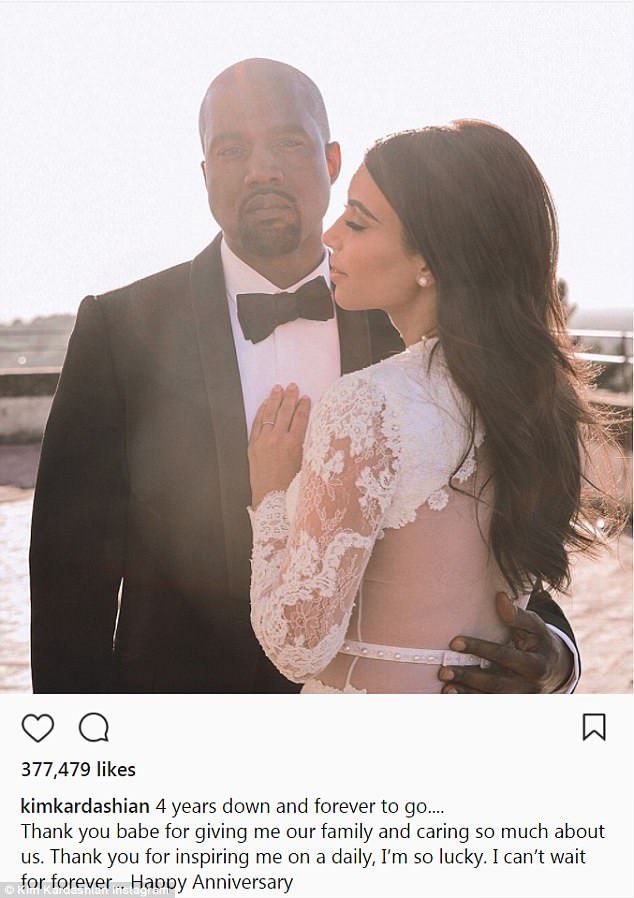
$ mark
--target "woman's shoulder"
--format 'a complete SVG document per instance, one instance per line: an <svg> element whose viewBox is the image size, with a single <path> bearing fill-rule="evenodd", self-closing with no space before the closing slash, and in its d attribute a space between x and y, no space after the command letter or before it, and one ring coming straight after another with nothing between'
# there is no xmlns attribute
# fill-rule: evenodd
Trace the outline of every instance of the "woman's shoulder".
<svg viewBox="0 0 634 898"><path fill-rule="evenodd" d="M389 388L378 372L379 365L373 365L367 368L343 375L326 390L311 413L308 436L313 445L320 444L325 440L335 441L350 438L350 454L354 456L366 453L380 433L391 439L395 434L397 427L394 405L389 396Z"/></svg>
<svg viewBox="0 0 634 898"><path fill-rule="evenodd" d="M400 443L403 438L410 444L425 442L427 431L446 432L446 420L460 419L456 398L438 341L434 339L420 343L371 366L344 375L327 389L311 414L311 430L313 439L329 437L336 439L351 438L353 454L368 448L371 440L383 436L400 454Z"/></svg>
<svg viewBox="0 0 634 898"><path fill-rule="evenodd" d="M422 448L429 457L432 444L454 456L453 448L474 437L476 446L483 440L482 428L472 404L457 386L452 378L439 342L435 337L423 340L400 353L366 368L345 375L331 385L315 408L312 416L316 425L342 437L357 433L363 424L367 428L370 422L392 435L400 434L418 453Z"/></svg>
<svg viewBox="0 0 634 898"><path fill-rule="evenodd" d="M315 408L311 422L314 446L322 456L340 439L350 438L351 456L371 455L378 443L398 461L399 483L385 521L387 527L398 528L415 519L417 509L425 502L438 511L448 502L447 486L454 477L463 482L475 471L475 450L484 440L484 432L474 408L452 379L438 340L427 340L410 347L405 351L367 368L346 375L332 385Z"/></svg>
<svg viewBox="0 0 634 898"><path fill-rule="evenodd" d="M362 414L365 410L372 412L377 406L393 407L397 410L406 407L411 415L413 404L423 405L427 404L437 408L446 407L451 413L457 404L463 404L463 398L450 376L439 341L435 338L425 339L401 352L363 369L344 375L325 392L321 402L322 408L338 407L342 404L355 408Z"/></svg>

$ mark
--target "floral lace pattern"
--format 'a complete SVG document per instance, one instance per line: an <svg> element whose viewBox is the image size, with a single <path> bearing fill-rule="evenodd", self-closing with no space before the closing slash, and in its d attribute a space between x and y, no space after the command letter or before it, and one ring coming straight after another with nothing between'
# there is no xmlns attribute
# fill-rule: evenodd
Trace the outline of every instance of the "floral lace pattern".
<svg viewBox="0 0 634 898"><path fill-rule="evenodd" d="M442 510L449 500L448 483L460 463L457 479L464 480L475 470L474 446L468 451L470 439L470 407L451 381L440 351L430 360L430 340L384 362L340 379L328 390L312 413L305 444L302 469L287 496L280 492L269 493L255 511L249 510L253 528L254 545L252 558L251 617L253 628L268 657L287 678L302 683L318 675L337 654L344 640L358 589L375 543L386 527L399 528L414 520L418 509L426 501L432 510ZM476 425L474 444L480 445L484 435Z"/></svg>

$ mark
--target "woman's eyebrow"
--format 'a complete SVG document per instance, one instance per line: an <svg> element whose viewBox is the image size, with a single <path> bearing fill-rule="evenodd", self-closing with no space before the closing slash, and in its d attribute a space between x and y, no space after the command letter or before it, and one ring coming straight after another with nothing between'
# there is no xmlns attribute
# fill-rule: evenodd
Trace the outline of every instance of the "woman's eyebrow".
<svg viewBox="0 0 634 898"><path fill-rule="evenodd" d="M347 205L352 207L357 208L367 217L379 223L380 223L379 219L370 212L371 211L359 201L354 199L348 199Z"/></svg>

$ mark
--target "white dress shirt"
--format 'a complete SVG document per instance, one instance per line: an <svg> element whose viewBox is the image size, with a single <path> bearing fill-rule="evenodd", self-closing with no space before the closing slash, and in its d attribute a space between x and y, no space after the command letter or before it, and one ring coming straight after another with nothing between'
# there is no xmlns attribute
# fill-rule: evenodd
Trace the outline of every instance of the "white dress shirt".
<svg viewBox="0 0 634 898"><path fill-rule="evenodd" d="M267 397L275 384L285 387L292 382L297 383L301 395L309 396L313 406L329 386L341 376L340 349L337 323L333 308L333 317L325 322L300 319L278 326L270 336L255 344L244 337L237 315L237 295L245 293L265 293L294 292L305 283L321 275L330 286L329 264L327 253L316 268L299 281L283 291L236 256L223 238L221 245L221 255L232 329L241 381L247 428L249 435L257 409Z"/></svg>

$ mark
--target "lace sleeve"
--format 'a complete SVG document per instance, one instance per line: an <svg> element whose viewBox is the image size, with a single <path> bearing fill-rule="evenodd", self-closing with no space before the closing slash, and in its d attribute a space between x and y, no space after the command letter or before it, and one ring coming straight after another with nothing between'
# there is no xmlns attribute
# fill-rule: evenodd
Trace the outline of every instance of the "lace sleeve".
<svg viewBox="0 0 634 898"><path fill-rule="evenodd" d="M336 655L344 640L356 594L396 483L399 464L398 428L377 388L356 378L344 378L328 391L313 411L304 450L304 460L300 475L297 511L291 526L287 520L283 493L269 493L251 515L254 539L251 592L251 620L256 635L269 658L286 677L299 683L321 672Z"/></svg>

